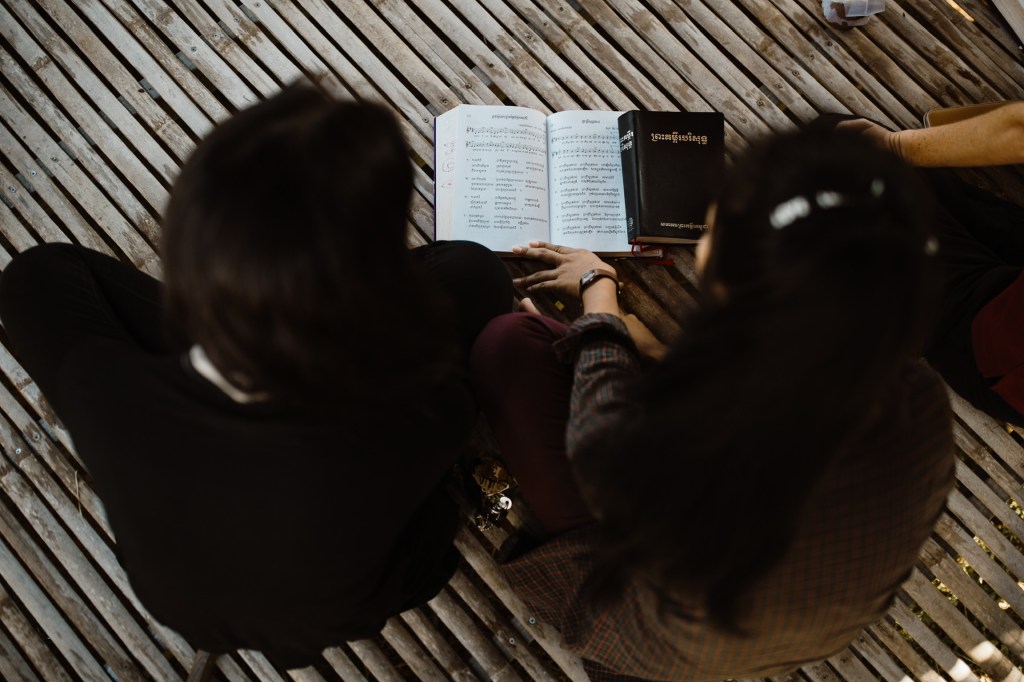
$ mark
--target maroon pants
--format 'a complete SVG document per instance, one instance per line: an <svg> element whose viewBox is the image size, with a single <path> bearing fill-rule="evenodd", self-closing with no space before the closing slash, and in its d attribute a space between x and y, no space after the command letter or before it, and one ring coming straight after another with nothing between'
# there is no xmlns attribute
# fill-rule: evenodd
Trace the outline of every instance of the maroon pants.
<svg viewBox="0 0 1024 682"><path fill-rule="evenodd" d="M565 439L573 377L572 367L561 362L556 357L551 344L566 334L566 325L546 317L524 313L511 313L492 319L478 337L472 349L471 365L476 391L482 410L494 433L505 464L518 481L520 495L547 534L555 535L593 520L580 495L567 458Z"/></svg>

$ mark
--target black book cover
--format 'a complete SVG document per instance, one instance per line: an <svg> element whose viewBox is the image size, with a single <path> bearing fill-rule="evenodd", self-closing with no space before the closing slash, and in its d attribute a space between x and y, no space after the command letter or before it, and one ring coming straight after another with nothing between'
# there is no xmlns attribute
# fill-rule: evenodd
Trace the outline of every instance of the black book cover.
<svg viewBox="0 0 1024 682"><path fill-rule="evenodd" d="M698 240L706 228L706 212L712 198L713 184L720 176L724 163L724 115L717 112L663 112L629 111L618 118L629 243L691 243Z"/></svg>

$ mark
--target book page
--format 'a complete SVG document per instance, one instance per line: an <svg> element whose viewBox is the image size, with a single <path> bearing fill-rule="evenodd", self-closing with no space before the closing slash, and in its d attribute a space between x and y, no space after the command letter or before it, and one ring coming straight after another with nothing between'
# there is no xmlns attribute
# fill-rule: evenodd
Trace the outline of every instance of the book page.
<svg viewBox="0 0 1024 682"><path fill-rule="evenodd" d="M536 240L548 240L548 191L545 117L538 111L517 107L461 105L437 119L435 134L437 176L435 180L436 235L438 239L463 239L478 242L497 252L510 252L512 247Z"/></svg>
<svg viewBox="0 0 1024 682"><path fill-rule="evenodd" d="M621 112L591 111L571 111L552 114L548 119L549 177L551 225L551 242L598 252L628 252L630 248L627 235L621 160L618 138L617 120Z"/></svg>

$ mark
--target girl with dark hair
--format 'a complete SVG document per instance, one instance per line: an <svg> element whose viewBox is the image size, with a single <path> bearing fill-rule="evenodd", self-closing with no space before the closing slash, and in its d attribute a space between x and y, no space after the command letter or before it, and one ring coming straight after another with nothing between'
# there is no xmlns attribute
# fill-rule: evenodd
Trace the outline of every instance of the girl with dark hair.
<svg viewBox="0 0 1024 682"><path fill-rule="evenodd" d="M641 356L660 356L665 351L643 326L618 310L615 270L590 253L536 242L518 252L552 267L514 282L530 291L582 297L584 315L568 327L534 314L512 314L492 320L475 343L471 365L484 409L525 501L551 539L505 565L511 584L541 617L558 626L595 680L643 679L697 681L775 675L842 650L867 625L882 616L914 563L953 483L951 416L941 381L917 360L929 325L935 294L928 194L914 174L894 157L848 135L811 129L753 143L728 173L699 252L703 298L683 323L683 334L661 361L643 370Z"/></svg>
<svg viewBox="0 0 1024 682"><path fill-rule="evenodd" d="M487 250L469 243L436 243L410 252L405 245L412 176L407 149L391 112L375 104L337 101L311 86L294 86L224 122L200 143L175 182L163 230L164 284L113 259L72 244L42 245L17 256L0 277L0 315L15 352L67 427L107 512L121 561L139 599L155 618L207 652L257 648L283 667L306 665L326 646L376 634L389 616L428 600L449 580L458 558L452 544L458 518L442 484L460 454L478 413L464 366L472 340L489 319L511 308L512 288L504 265Z"/></svg>

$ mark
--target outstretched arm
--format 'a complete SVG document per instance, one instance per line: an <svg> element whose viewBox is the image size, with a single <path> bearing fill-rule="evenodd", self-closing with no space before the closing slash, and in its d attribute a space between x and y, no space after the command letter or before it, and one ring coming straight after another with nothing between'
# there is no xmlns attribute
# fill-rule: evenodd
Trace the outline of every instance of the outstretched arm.
<svg viewBox="0 0 1024 682"><path fill-rule="evenodd" d="M1015 102L962 121L924 129L911 129L893 132L863 119L841 123L839 128L862 132L897 154L911 165L933 167L974 167L1024 163L1024 102Z"/></svg>
<svg viewBox="0 0 1024 682"><path fill-rule="evenodd" d="M546 291L580 299L585 313L607 313L621 318L642 357L652 360L662 360L668 350L635 315L622 313L618 305L616 273L613 267L601 260L590 251L549 244L544 242L531 242L529 247L515 247L512 252L519 256L540 260L552 268L513 280L514 285L524 288L531 294ZM597 279L583 291L579 291L581 275L591 269L609 273L611 277ZM536 312L536 308L529 301L526 312Z"/></svg>

